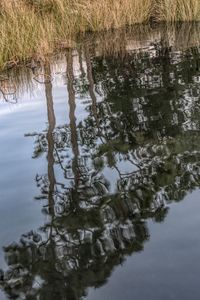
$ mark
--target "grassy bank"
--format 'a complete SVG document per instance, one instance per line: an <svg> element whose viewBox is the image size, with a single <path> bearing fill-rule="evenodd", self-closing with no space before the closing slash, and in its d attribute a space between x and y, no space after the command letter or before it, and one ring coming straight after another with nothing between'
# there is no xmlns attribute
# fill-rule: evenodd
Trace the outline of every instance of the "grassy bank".
<svg viewBox="0 0 200 300"><path fill-rule="evenodd" d="M200 0L101 0L6 0L1 0L0 5L0 67L17 64L19 60L26 60L31 57L35 56L42 59L45 54L49 54L56 48L70 46L71 41L75 38L77 33L88 31L98 31L104 29L117 28L136 23L147 23L151 19L158 21L195 21L200 20Z"/></svg>

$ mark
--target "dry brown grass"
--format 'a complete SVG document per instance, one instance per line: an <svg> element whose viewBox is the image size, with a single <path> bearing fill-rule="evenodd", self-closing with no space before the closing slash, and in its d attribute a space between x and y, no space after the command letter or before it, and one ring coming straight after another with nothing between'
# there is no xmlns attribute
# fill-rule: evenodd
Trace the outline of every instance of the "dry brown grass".
<svg viewBox="0 0 200 300"><path fill-rule="evenodd" d="M155 12L156 12L156 16L157 20L162 21L173 22L180 21L184 21L188 22L193 21L200 21L200 1L198 0L157 0Z"/></svg>
<svg viewBox="0 0 200 300"><path fill-rule="evenodd" d="M128 24L147 22L150 18L152 6L152 0L105 0L101 1L97 0L0 0L0 67L4 66L5 62L11 61L11 65L19 60L25 60L29 57L34 55L41 56L50 52L58 45L67 45L70 38L74 38L77 33L87 31L96 31L104 29L115 28L121 27Z"/></svg>
<svg viewBox="0 0 200 300"><path fill-rule="evenodd" d="M77 33L88 31L92 31L107 30L111 28L117 28L137 23L148 23L151 17L158 20L173 21L188 21L200 19L200 0L6 0L0 0L0 68L7 66L16 64L18 60L22 61L34 56L41 58L50 53L57 47L70 46L69 41L75 39Z"/></svg>
<svg viewBox="0 0 200 300"><path fill-rule="evenodd" d="M147 25L143 26L136 26L125 29L104 31L95 33L96 32L87 33L74 45L77 50L73 52L74 62L76 64L76 72L80 67L79 72L83 74L85 73L84 66L84 60L86 56L86 49L89 48L91 56L110 57L117 58L118 62L123 61L127 55L128 56L133 55L133 51L135 53L133 57L137 60L138 54L140 57L141 51L145 51L152 50L152 45L157 43L159 46L168 47L177 51L181 51L193 47L200 47L200 23L194 23L164 24L162 23L154 28ZM28 90L31 91L35 89L38 81L36 79L44 78L42 74L45 74L44 66L45 62L41 61L36 66L34 73L31 69L26 67L31 65L29 64L26 66L20 65L16 68L11 68L9 71L5 70L0 75L0 101L5 101L14 103L15 99L20 100L21 95ZM66 61L66 49L65 49L48 58L48 62L51 64L52 74L63 73L61 66L65 65Z"/></svg>

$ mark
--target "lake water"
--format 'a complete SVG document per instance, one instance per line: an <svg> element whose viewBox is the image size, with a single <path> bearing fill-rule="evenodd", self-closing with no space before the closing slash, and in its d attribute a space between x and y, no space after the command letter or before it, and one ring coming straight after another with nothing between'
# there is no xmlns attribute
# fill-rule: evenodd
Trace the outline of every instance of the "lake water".
<svg viewBox="0 0 200 300"><path fill-rule="evenodd" d="M1 230L0 237L0 299L113 300L171 300L200 300L199 282L200 272L200 56L200 25L180 24L175 27L164 26L157 28L140 27L85 36L76 41L72 49L66 49L42 64L33 61L30 65L10 69L0 75L0 226Z"/></svg>

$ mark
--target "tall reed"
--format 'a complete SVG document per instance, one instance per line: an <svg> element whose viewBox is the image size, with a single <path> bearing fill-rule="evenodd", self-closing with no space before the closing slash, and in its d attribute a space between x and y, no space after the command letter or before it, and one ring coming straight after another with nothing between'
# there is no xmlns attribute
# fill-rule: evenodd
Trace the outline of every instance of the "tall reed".
<svg viewBox="0 0 200 300"><path fill-rule="evenodd" d="M157 20L162 21L172 22L181 21L189 22L194 21L200 21L200 1L198 0L157 0L155 11L156 16Z"/></svg>
<svg viewBox="0 0 200 300"><path fill-rule="evenodd" d="M77 33L91 31L107 30L113 28L117 28L137 23L147 23L152 18L159 21L185 21L200 20L200 0L0 0L0 68L11 65L34 56L41 58L45 55L51 53L57 47L64 47L69 46L71 41L75 38Z"/></svg>
<svg viewBox="0 0 200 300"><path fill-rule="evenodd" d="M105 29L121 27L128 24L147 22L150 18L152 6L152 0L105 0L101 1L97 0L0 0L0 67L4 65L5 62L10 61L15 62L19 59L26 59L34 54L40 56L46 53L52 52L53 48L59 44L67 44L68 40L75 37L76 33L87 31L96 31Z"/></svg>

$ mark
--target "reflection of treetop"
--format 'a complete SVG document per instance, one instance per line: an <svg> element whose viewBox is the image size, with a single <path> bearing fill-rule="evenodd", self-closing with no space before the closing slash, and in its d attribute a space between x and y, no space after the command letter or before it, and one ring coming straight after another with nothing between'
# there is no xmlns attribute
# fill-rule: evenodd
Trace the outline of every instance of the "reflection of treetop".
<svg viewBox="0 0 200 300"><path fill-rule="evenodd" d="M48 221L37 231L32 231L22 236L19 244L12 244L4 249L9 267L8 271L2 273L2 286L10 296L21 296L27 299L54 299L79 299L85 295L88 286L101 286L110 275L115 265L122 263L125 256L143 249L143 244L149 237L146 219L151 218L159 222L163 221L167 213L169 202L182 200L186 193L199 185L200 181L199 101L199 89L197 85L199 54L193 49L178 54L161 43L154 45L154 52L130 53L121 60L110 57L93 57L90 45L86 42L79 53L80 77L74 75L72 50L66 52L69 123L57 127L54 113L51 81L45 83L45 89L49 127L41 133L35 134L34 158L38 158L41 154L46 153L48 166L47 174L37 175L36 181L41 193L35 198L48 200L42 211L49 216ZM84 120L78 123L76 119L76 105L75 94L81 92L88 101L86 105L87 115ZM44 64L45 73L51 76L50 65ZM186 57L190 55L190 66ZM81 84L84 88L80 89Z"/></svg>

